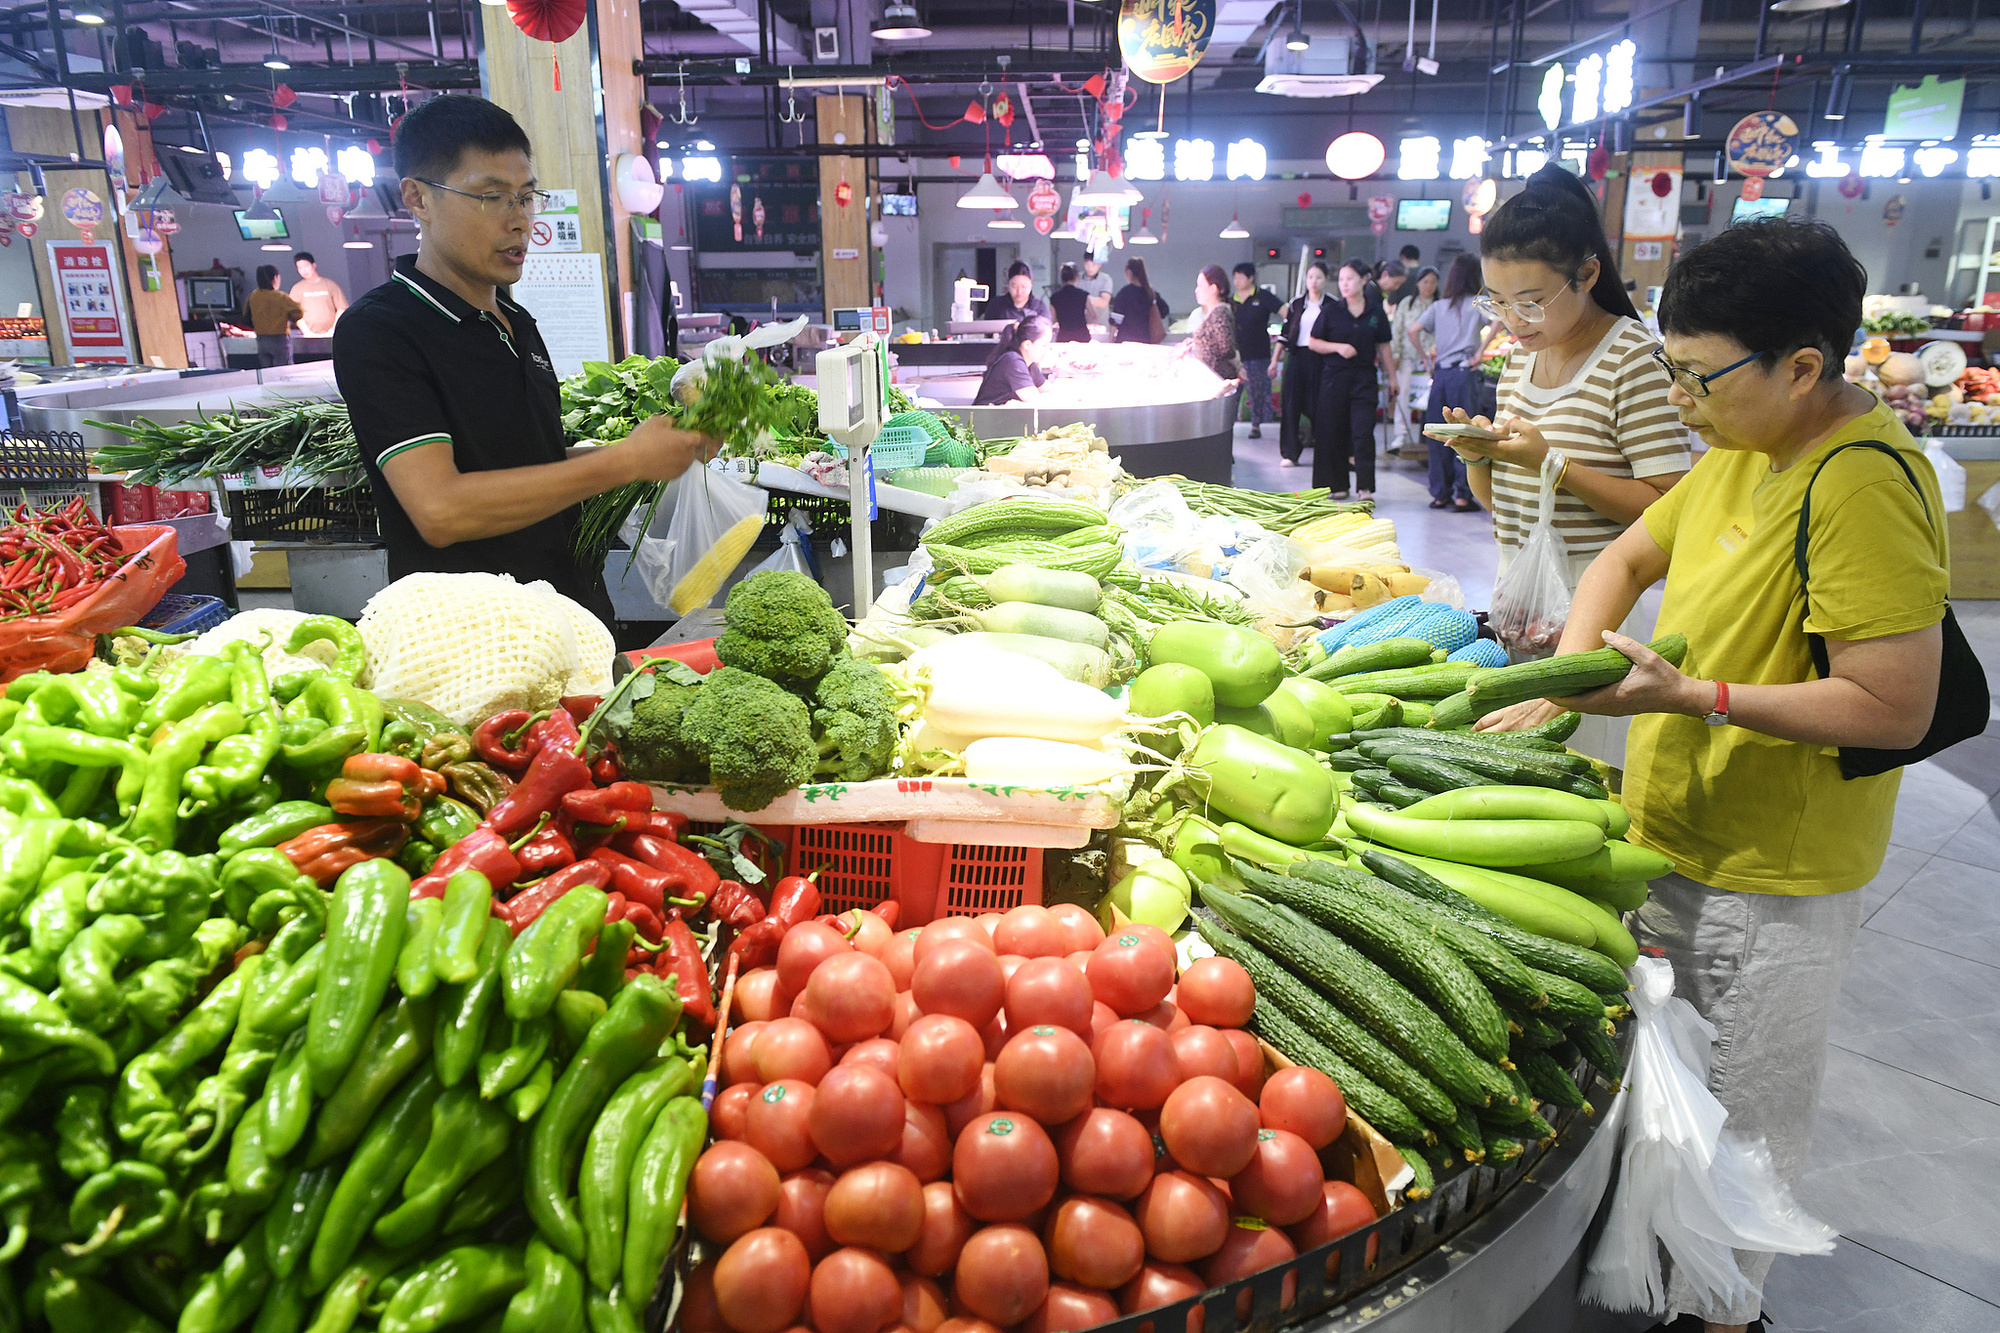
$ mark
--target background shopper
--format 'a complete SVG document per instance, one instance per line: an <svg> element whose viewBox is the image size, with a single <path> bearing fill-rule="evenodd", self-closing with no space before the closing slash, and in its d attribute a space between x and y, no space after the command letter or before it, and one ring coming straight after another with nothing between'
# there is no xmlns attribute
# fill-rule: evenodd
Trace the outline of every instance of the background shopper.
<svg viewBox="0 0 2000 1333"><path fill-rule="evenodd" d="M306 314L299 303L278 289L279 273L274 265L260 265L256 272L256 288L246 301L246 313L256 337L259 368L294 364L289 330Z"/></svg>
<svg viewBox="0 0 2000 1333"><path fill-rule="evenodd" d="M998 348L989 362L973 402L973 406L994 405L1034 401L1048 377L1046 366L1052 339L1052 325L1040 315L1030 315L1017 321L1000 340Z"/></svg>
<svg viewBox="0 0 2000 1333"><path fill-rule="evenodd" d="M1314 486L1330 487L1335 499L1348 499L1350 464L1356 497L1372 498L1375 482L1375 424L1378 408L1378 363L1393 402L1396 390L1395 366L1388 347L1390 332L1388 318L1379 300L1369 295L1367 265L1358 259L1348 261L1338 272L1338 297L1325 303L1312 346L1322 357L1318 407L1315 419Z"/></svg>
<svg viewBox="0 0 2000 1333"><path fill-rule="evenodd" d="M1202 268L1195 281L1195 310L1187 340L1182 345L1182 354L1191 356L1226 381L1240 380L1241 373L1236 343L1234 314L1225 304L1224 295L1228 289L1228 278L1221 266L1212 264Z"/></svg>
<svg viewBox="0 0 2000 1333"><path fill-rule="evenodd" d="M1578 698L1520 706L1482 721L1482 728L1526 726L1564 706L1633 719L1623 800L1632 820L1629 838L1672 857L1682 872L1653 882L1634 934L1672 962L1677 990L1717 1029L1709 1086L1727 1111L1730 1130L1764 1137L1780 1179L1795 1186L1805 1165L1825 1068L1828 1023L1863 912L1861 888L1882 868L1902 771L1844 780L1835 746L1904 750L1923 739L1935 713L1949 578L1942 502L1931 467L1896 415L1865 390L1842 381L1843 359L1861 315L1865 272L1826 223L1776 220L1731 228L1683 256L1669 273L1659 307L1674 406L1710 448L1693 470L1593 561L1578 588L1559 654L1612 645L1636 663L1623 683ZM1659 628L1685 634L1689 653L1679 670L1637 642L1613 633L1645 589L1665 579ZM1732 1308L1703 1308L1669 1266L1668 1317L1691 1312L1713 1333L1742 1328L1760 1315L1757 1295ZM1794 540L1809 485L1808 593L1794 565ZM1773 1255L1738 1251L1736 1262L1754 1287L1761 1287ZM1808 634L1824 636L1826 672L1814 668ZM1884 441L1895 456L1869 448L1835 449L1852 441Z"/></svg>
<svg viewBox="0 0 2000 1333"><path fill-rule="evenodd" d="M1056 340L1068 342L1090 342L1088 311L1090 295L1078 285L1078 272L1074 265L1064 264L1060 271L1060 286L1051 295L1048 302L1057 327Z"/></svg>
<svg viewBox="0 0 2000 1333"><path fill-rule="evenodd" d="M1325 262L1316 260L1305 269L1304 290L1288 306L1279 342L1274 347L1269 373L1276 379L1281 360L1284 364L1279 413L1281 467L1297 467L1305 443L1300 432L1300 416L1314 423L1319 405L1321 357L1312 347L1315 334L1332 305L1324 290L1331 274ZM1315 442L1319 433L1315 424Z"/></svg>
<svg viewBox="0 0 2000 1333"><path fill-rule="evenodd" d="M1249 399L1250 438L1261 438L1261 425L1272 418L1271 390L1272 344L1269 328L1272 318L1281 312L1281 304L1275 295L1257 284L1255 264L1245 262L1236 265L1231 275L1237 351L1245 380L1245 392Z"/></svg>
<svg viewBox="0 0 2000 1333"><path fill-rule="evenodd" d="M1151 286L1143 259L1131 258L1124 263L1127 283L1112 299L1110 309L1112 322L1116 328L1116 341L1158 344L1163 338L1167 311L1164 301L1158 297Z"/></svg>
<svg viewBox="0 0 2000 1333"><path fill-rule="evenodd" d="M1431 389L1424 420L1429 424L1445 421L1447 408L1469 413L1476 410L1480 385L1479 354L1484 342L1486 318L1474 301L1481 287L1480 260L1467 252L1455 257L1438 302L1421 313L1407 328L1412 353L1425 351L1431 371ZM1479 508L1472 500L1465 460L1443 441L1429 441L1429 485L1432 509L1453 508L1459 512L1474 512Z"/></svg>
<svg viewBox="0 0 2000 1333"><path fill-rule="evenodd" d="M1391 401L1389 419L1391 427L1388 445L1401 453L1406 446L1416 447L1418 433L1413 429L1407 392L1414 376L1429 376L1431 358L1430 333L1420 330L1412 337L1412 326L1438 297L1439 276L1435 268L1425 267L1417 271L1409 286L1409 298L1390 307L1391 350L1396 362L1398 383L1407 391Z"/></svg>

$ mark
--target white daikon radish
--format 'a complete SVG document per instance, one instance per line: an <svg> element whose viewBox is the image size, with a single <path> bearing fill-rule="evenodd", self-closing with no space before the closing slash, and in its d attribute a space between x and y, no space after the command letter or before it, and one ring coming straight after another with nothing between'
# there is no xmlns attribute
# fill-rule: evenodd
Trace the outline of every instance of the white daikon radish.
<svg viewBox="0 0 2000 1333"><path fill-rule="evenodd" d="M1120 757L1090 747L1055 740L994 735L973 742L964 749L965 777L975 782L1040 787L1094 786L1138 771L1132 764Z"/></svg>

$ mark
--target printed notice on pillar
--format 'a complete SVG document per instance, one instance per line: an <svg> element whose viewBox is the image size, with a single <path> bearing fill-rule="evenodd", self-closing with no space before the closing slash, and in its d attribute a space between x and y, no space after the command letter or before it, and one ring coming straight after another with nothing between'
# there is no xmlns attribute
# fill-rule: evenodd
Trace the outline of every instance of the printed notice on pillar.
<svg viewBox="0 0 2000 1333"><path fill-rule="evenodd" d="M602 256L592 252L569 254L532 253L526 257L522 278L512 287L511 297L533 315L559 377L579 373L585 360L609 361L610 348Z"/></svg>
<svg viewBox="0 0 2000 1333"><path fill-rule="evenodd" d="M530 253L563 252L579 252L582 248L578 192L574 190L552 190L547 192L552 197L548 207L531 220L528 246Z"/></svg>
<svg viewBox="0 0 2000 1333"><path fill-rule="evenodd" d="M74 363L130 364L134 359L127 338L127 324L118 278L118 265L109 242L55 241L47 242L54 284L58 293L64 331Z"/></svg>

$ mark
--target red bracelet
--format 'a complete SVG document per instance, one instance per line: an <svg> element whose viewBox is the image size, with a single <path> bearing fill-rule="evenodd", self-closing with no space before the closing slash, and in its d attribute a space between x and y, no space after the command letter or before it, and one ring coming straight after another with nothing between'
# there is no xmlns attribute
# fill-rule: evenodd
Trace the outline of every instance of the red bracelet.
<svg viewBox="0 0 2000 1333"><path fill-rule="evenodd" d="M1713 708L1704 720L1711 726L1728 725L1730 721L1729 714L1730 709L1729 688L1726 682L1719 680L1715 682L1717 694Z"/></svg>

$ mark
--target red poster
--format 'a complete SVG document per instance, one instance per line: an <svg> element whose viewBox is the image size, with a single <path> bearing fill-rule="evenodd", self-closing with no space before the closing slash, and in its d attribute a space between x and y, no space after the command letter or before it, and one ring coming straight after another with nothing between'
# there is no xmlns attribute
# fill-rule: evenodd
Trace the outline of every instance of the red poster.
<svg viewBox="0 0 2000 1333"><path fill-rule="evenodd" d="M128 339L116 260L109 242L51 241L48 245L65 333L74 363L131 363L133 359Z"/></svg>

